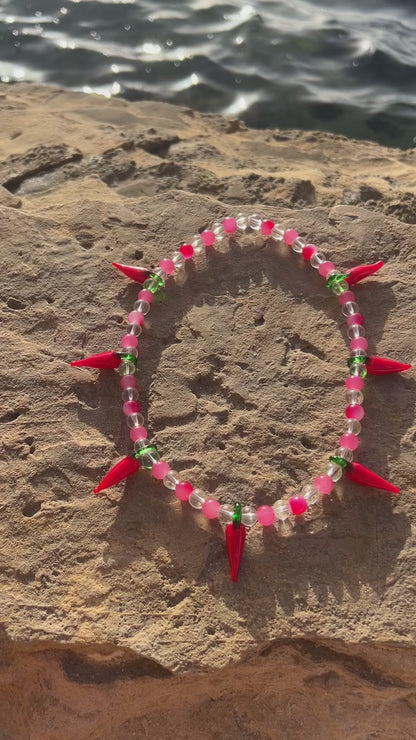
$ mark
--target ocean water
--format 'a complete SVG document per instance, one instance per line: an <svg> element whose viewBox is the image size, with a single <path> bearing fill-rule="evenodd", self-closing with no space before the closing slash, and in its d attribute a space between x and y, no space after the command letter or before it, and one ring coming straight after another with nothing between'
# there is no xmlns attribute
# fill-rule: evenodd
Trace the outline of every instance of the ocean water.
<svg viewBox="0 0 416 740"><path fill-rule="evenodd" d="M319 129L405 148L416 146L416 0L254 0L250 3L214 0L59 0L0 0L0 79L6 82L33 81L112 96L119 95L131 100L162 100L193 107L201 111L231 114L258 128L286 128Z"/></svg>

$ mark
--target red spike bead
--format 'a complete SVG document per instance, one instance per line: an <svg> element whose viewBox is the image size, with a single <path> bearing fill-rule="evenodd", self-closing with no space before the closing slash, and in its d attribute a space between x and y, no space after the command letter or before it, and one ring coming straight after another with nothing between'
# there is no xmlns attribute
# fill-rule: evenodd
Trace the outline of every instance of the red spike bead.
<svg viewBox="0 0 416 740"><path fill-rule="evenodd" d="M237 582L240 565L244 547L246 536L246 527L242 524L235 526L231 522L226 528L226 543L231 573L231 579L233 582Z"/></svg>
<svg viewBox="0 0 416 740"><path fill-rule="evenodd" d="M133 280L140 283L144 283L145 280L149 278L150 271L144 268L137 267L124 265L114 262L113 261L113 266L115 267L128 277Z"/></svg>
<svg viewBox="0 0 416 740"><path fill-rule="evenodd" d="M140 467L140 461L130 456L126 456L115 465L107 474L94 490L94 493L97 494L103 490L119 483L137 471Z"/></svg>
<svg viewBox="0 0 416 740"><path fill-rule="evenodd" d="M369 356L366 361L366 365L367 373L371 375L393 374L411 369L411 365L386 358L382 358L377 356Z"/></svg>
<svg viewBox="0 0 416 740"><path fill-rule="evenodd" d="M373 274L383 267L384 263L381 259L380 261L369 265L360 265L353 268L351 270L347 276L346 281L350 286L353 285L367 277Z"/></svg>
<svg viewBox="0 0 416 740"><path fill-rule="evenodd" d="M400 488L393 485L381 477L357 462L353 462L348 465L345 471L345 474L348 479L363 486L381 489L396 494L400 493Z"/></svg>
<svg viewBox="0 0 416 740"><path fill-rule="evenodd" d="M121 360L120 355L112 351L100 353L80 360L71 362L71 366L78 367L88 367L102 369L114 369L119 367Z"/></svg>

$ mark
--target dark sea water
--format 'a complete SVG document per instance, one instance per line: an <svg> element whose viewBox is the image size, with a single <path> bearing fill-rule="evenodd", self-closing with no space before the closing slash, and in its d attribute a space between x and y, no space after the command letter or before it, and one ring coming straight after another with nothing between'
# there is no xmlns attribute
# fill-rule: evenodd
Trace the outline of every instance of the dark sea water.
<svg viewBox="0 0 416 740"><path fill-rule="evenodd" d="M190 106L202 111L233 114L256 127L320 129L406 148L416 146L416 0L253 0L249 3L232 0L139 0L116 2L109 0L32 0L0 0L0 78L4 81L34 81L108 95L120 95L131 100L155 99Z"/></svg>

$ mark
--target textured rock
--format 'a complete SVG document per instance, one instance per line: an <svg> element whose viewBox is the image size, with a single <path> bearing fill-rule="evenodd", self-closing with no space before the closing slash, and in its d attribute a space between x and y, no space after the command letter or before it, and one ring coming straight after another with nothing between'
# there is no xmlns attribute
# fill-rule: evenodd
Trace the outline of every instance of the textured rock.
<svg viewBox="0 0 416 740"><path fill-rule="evenodd" d="M70 359L118 347L124 320L138 289L111 267L112 260L150 267L199 230L226 213L259 211L297 229L343 267L385 258L384 270L356 288L367 321L370 351L409 362L414 361L415 227L412 212L416 154L320 133L252 131L217 116L204 116L164 104L127 102L23 85L0 87L0 174L21 205L0 196L0 225L3 273L1 298L2 402L0 602L4 631L0 683L3 706L12 707L3 725L3 737L40 739L162 737L315 738L411 737L415 709L414 524L415 374L369 380L360 461L403 488L398 498L343 482L315 518L288 532L251 530L237 586L230 581L222 529L176 501L144 471L98 498L92 496L92 487L129 448L116 375L70 368ZM183 285L171 283L148 317L141 344L139 388L151 431L169 463L221 499L268 504L320 471L342 428L346 341L336 301L326 292L320 277L284 248L242 242L197 260ZM58 708L49 707L51 691L60 698ZM344 194L359 194L352 205Z"/></svg>

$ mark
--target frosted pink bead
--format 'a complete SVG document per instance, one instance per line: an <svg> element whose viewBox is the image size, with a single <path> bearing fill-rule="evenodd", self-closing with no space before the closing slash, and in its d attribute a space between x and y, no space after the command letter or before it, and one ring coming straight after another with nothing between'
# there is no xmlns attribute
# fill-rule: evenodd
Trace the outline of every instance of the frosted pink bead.
<svg viewBox="0 0 416 740"><path fill-rule="evenodd" d="M291 246L295 240L298 236L298 232L294 229L290 229L285 231L283 235L283 242L289 246Z"/></svg>
<svg viewBox="0 0 416 740"><path fill-rule="evenodd" d="M142 439L146 439L148 434L147 430L144 426L141 426L137 427L133 427L130 431L130 436L131 440L135 442L136 441Z"/></svg>
<svg viewBox="0 0 416 740"><path fill-rule="evenodd" d="M257 521L264 526L268 526L274 523L275 517L275 512L271 506L263 505L257 509Z"/></svg>
<svg viewBox="0 0 416 740"><path fill-rule="evenodd" d="M174 273L175 265L171 259L164 259L159 262L159 266L162 270L163 269L169 276L173 271Z"/></svg>
<svg viewBox="0 0 416 740"><path fill-rule="evenodd" d="M340 305L343 305L347 302L355 302L355 294L351 291L346 291L340 294L338 298Z"/></svg>
<svg viewBox="0 0 416 740"><path fill-rule="evenodd" d="M326 475L322 475L316 477L313 482L315 486L322 495L327 495L331 493L333 489L334 485L333 481L331 477Z"/></svg>
<svg viewBox="0 0 416 740"><path fill-rule="evenodd" d="M314 245L310 244L306 244L302 251L302 256L303 256L305 260L309 261L313 255L317 252L317 248Z"/></svg>
<svg viewBox="0 0 416 740"><path fill-rule="evenodd" d="M353 314L348 316L347 319L347 324L348 326L357 325L364 325L364 318L361 314L357 313L359 314Z"/></svg>
<svg viewBox="0 0 416 740"><path fill-rule="evenodd" d="M142 325L144 321L144 314L140 311L131 311L128 315L128 321L135 324Z"/></svg>
<svg viewBox="0 0 416 740"><path fill-rule="evenodd" d="M330 261L325 261L320 264L318 268L318 271L321 276L325 277L329 274L328 273L335 269L335 265Z"/></svg>
<svg viewBox="0 0 416 740"><path fill-rule="evenodd" d="M168 463L162 460L156 461L158 462L153 463L152 467L151 472L154 478L158 480L162 480L170 471L170 467Z"/></svg>
<svg viewBox="0 0 416 740"><path fill-rule="evenodd" d="M357 449L359 443L359 439L355 434L351 433L345 433L340 437L339 442L339 446L345 448L349 448L347 449L353 450Z"/></svg>
<svg viewBox="0 0 416 740"><path fill-rule="evenodd" d="M217 517L219 513L220 508L220 504L217 500L213 499L206 499L202 506L202 513L209 519L213 519Z"/></svg>
<svg viewBox="0 0 416 740"><path fill-rule="evenodd" d="M122 347L126 348L133 347L131 348L137 347L138 341L137 336L130 334L125 334L121 339L121 345Z"/></svg>
<svg viewBox="0 0 416 740"><path fill-rule="evenodd" d="M124 389L137 387L137 378L133 375L125 375L120 378L120 386Z"/></svg>
<svg viewBox="0 0 416 740"><path fill-rule="evenodd" d="M368 342L366 338L364 337L357 337L359 338L355 338L351 339L350 343L350 347L353 351L355 349L366 350L368 347Z"/></svg>
<svg viewBox="0 0 416 740"><path fill-rule="evenodd" d="M349 376L346 378L345 385L348 391L360 391L362 390L364 386L364 382L363 378L356 376Z"/></svg>
<svg viewBox="0 0 416 740"><path fill-rule="evenodd" d="M153 301L154 295L151 291L146 289L143 289L138 292L138 299L141 300L146 300L149 304Z"/></svg>
<svg viewBox="0 0 416 740"><path fill-rule="evenodd" d="M129 415L134 413L138 413L140 410L140 405L138 401L127 401L123 404L122 408L123 412L125 415Z"/></svg>
<svg viewBox="0 0 416 740"><path fill-rule="evenodd" d="M175 496L180 500L184 501L189 499L189 497L193 490L193 486L187 481L182 481L177 484L175 488Z"/></svg>
<svg viewBox="0 0 416 740"><path fill-rule="evenodd" d="M301 496L292 496L288 501L288 505L292 513L297 516L301 515L307 511L308 506L307 502L305 498Z"/></svg>
<svg viewBox="0 0 416 740"><path fill-rule="evenodd" d="M211 246L214 244L215 240L215 235L213 231L208 230L201 232L200 236L205 246Z"/></svg>
<svg viewBox="0 0 416 740"><path fill-rule="evenodd" d="M364 417L364 410L362 406L358 404L352 404L347 407L346 406L345 415L348 419L355 419L359 421Z"/></svg>
<svg viewBox="0 0 416 740"><path fill-rule="evenodd" d="M230 217L223 219L222 224L225 230L228 234L234 233L237 229L237 223L235 218Z"/></svg>
<svg viewBox="0 0 416 740"><path fill-rule="evenodd" d="M260 230L264 236L270 236L271 233L274 226L274 222L271 220L265 220L261 222Z"/></svg>

